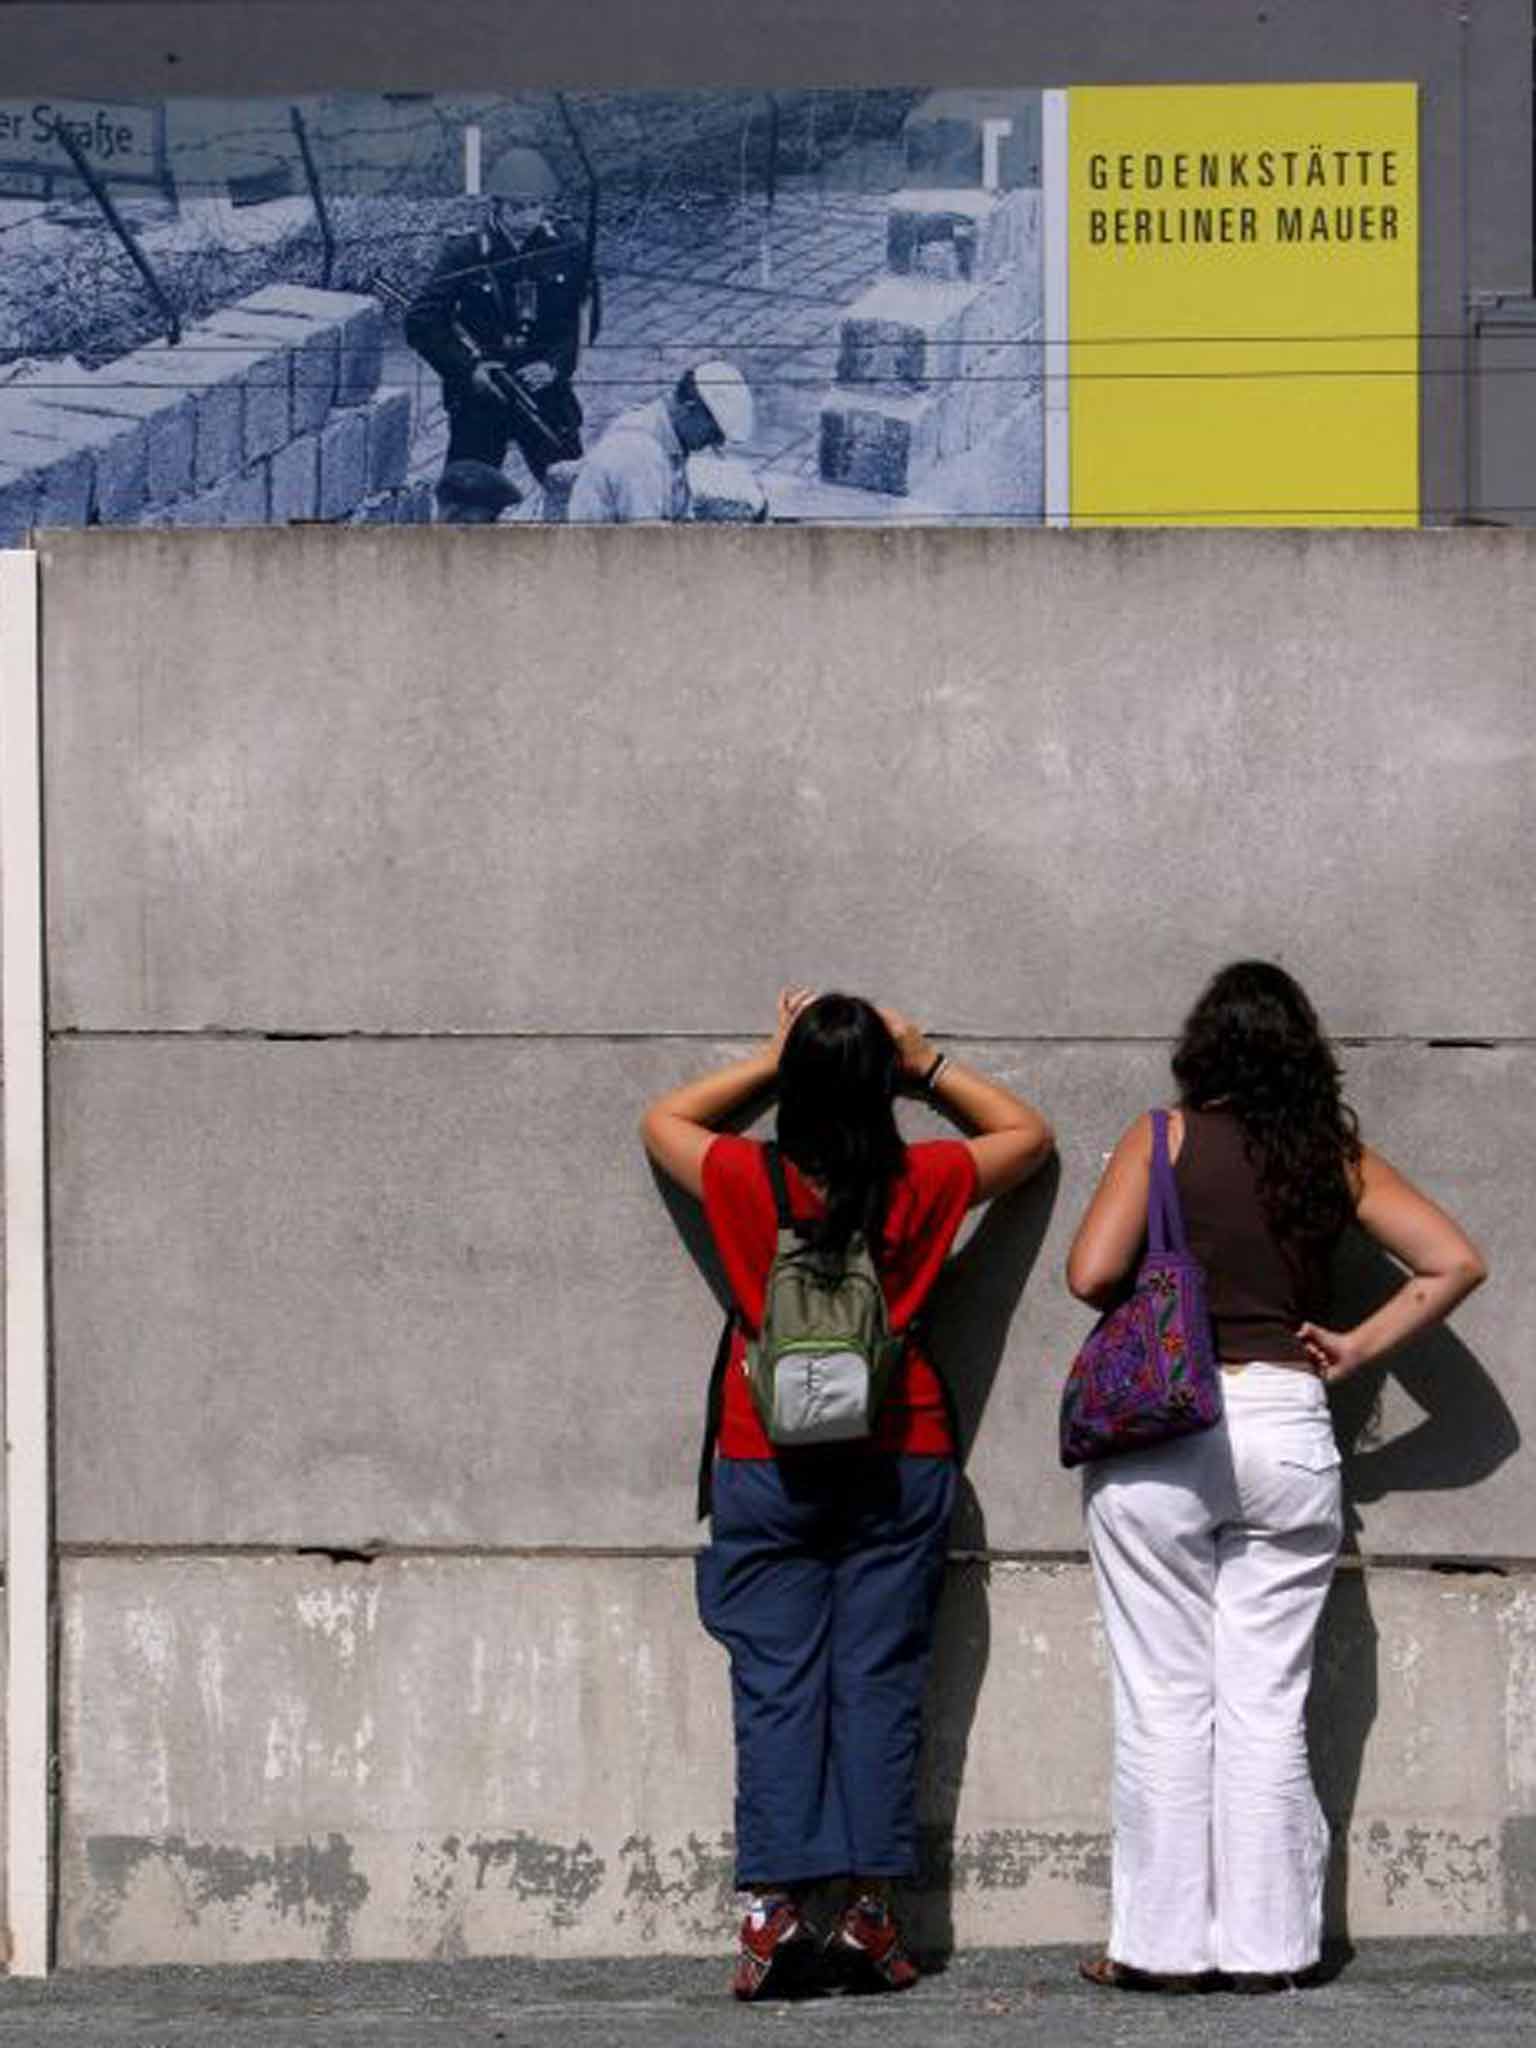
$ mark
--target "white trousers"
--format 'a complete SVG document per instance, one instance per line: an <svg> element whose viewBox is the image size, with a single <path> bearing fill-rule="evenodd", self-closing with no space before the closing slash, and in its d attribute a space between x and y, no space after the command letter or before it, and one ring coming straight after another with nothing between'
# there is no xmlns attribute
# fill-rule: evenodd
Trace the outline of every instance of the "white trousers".
<svg viewBox="0 0 1536 2048"><path fill-rule="evenodd" d="M1297 1971L1319 1958L1328 1831L1311 1782L1303 1720L1316 1631L1342 1533L1339 1461L1322 1384L1306 1372L1255 1363L1223 1377L1225 1420L1201 1435L1089 1466L1084 1484L1089 1543L1112 1667L1114 1718L1112 1925L1108 1954L1121 1963L1161 1973Z"/></svg>

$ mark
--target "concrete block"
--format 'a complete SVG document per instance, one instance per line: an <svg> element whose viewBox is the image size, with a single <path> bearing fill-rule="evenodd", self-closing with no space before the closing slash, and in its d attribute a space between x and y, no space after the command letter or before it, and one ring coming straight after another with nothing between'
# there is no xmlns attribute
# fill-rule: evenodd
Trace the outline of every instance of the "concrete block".
<svg viewBox="0 0 1536 2048"><path fill-rule="evenodd" d="M274 526L315 519L318 505L320 435L312 433L302 436L276 452L269 460L269 519Z"/></svg>
<svg viewBox="0 0 1536 2048"><path fill-rule="evenodd" d="M173 402L190 403L194 419L194 481L203 490L241 468L244 460L243 424L244 394L239 370L227 342L216 348L189 335L177 348L157 342L114 363L112 373L123 385L174 394Z"/></svg>
<svg viewBox="0 0 1536 2048"><path fill-rule="evenodd" d="M917 278L884 279L859 300L842 325L837 384L823 407L819 470L823 482L907 495L917 488L941 501L941 493L929 476L932 465L962 453L1026 401L1038 369L1038 347L1022 345L1038 331L1038 295L1025 291L1022 272L1009 268L979 285L945 285Z"/></svg>
<svg viewBox="0 0 1536 2048"><path fill-rule="evenodd" d="M151 385L169 385L192 396L197 416L195 471L198 484L205 487L275 451L290 439L290 364L287 350L243 345L243 338L206 323L188 329L179 345L155 344L121 361L123 378Z"/></svg>
<svg viewBox="0 0 1536 2048"><path fill-rule="evenodd" d="M319 436L319 488L318 517L325 520L340 520L356 506L368 490L368 417L360 409L335 412Z"/></svg>
<svg viewBox="0 0 1536 2048"><path fill-rule="evenodd" d="M836 373L839 385L890 384L916 389L926 381L928 366L926 339L921 331L908 322L879 322L869 318L847 318L841 325Z"/></svg>
<svg viewBox="0 0 1536 2048"><path fill-rule="evenodd" d="M750 466L741 459L706 450L691 456L688 465L688 480L691 493L689 515L693 520L720 523L753 523L766 517L767 499Z"/></svg>
<svg viewBox="0 0 1536 2048"><path fill-rule="evenodd" d="M1038 348L1026 339L1039 336L1039 321L1017 271L1009 271L981 286L945 286L912 279L887 279L864 295L841 325L836 387L827 402L833 412L859 404L873 387L897 395L920 391L932 394L937 444L945 454L964 445L1023 400L1030 376L1038 376Z"/></svg>
<svg viewBox="0 0 1536 2048"><path fill-rule="evenodd" d="M295 1043L60 1041L51 1068L59 1531L66 1544L673 1544L692 1540L691 1484L718 1310L692 1204L668 1212L630 1134L644 1101L735 1048L691 1039L686 1045L484 1040ZM1514 1448L1536 1425L1536 1385L1522 1337L1536 1300L1519 1221L1499 1198L1536 1145L1536 1071L1530 1051L1450 1054L1380 1049L1351 1055L1353 1089L1368 1137L1445 1201L1484 1243L1499 1280L1445 1332L1400 1354L1390 1374L1339 1406L1365 1551L1436 1556L1520 1554L1530 1493ZM966 1427L977 1517L956 1532L968 1548L1070 1550L1081 1542L1077 1483L1055 1461L1060 1381L1093 1318L1065 1294L1061 1265L1105 1153L1132 1118L1171 1089L1162 1046L986 1048L983 1062L1047 1109L1062 1137L1061 1167L987 1216L931 1307L932 1338ZM204 749L205 813L253 865L269 857L264 844L242 845L239 795ZM1353 1314L1384 1284L1385 1263L1353 1250L1340 1276ZM659 1331L672 1375L659 1398L653 1357ZM338 772L335 747L316 761L316 781ZM913 1136L942 1127L904 1110ZM317 874L313 841L290 856Z"/></svg>
<svg viewBox="0 0 1536 2048"><path fill-rule="evenodd" d="M985 231L996 202L983 192L927 191L895 195L887 216L887 267L894 277L967 284L988 274L983 254L993 253Z"/></svg>
<svg viewBox="0 0 1536 2048"><path fill-rule="evenodd" d="M1011 345L1040 332L1041 305L1038 292L1026 290L1026 281L1018 270L1010 270L987 282L961 310L959 338L969 352L998 344Z"/></svg>
<svg viewBox="0 0 1536 2048"><path fill-rule="evenodd" d="M332 290L296 283L271 283L237 302L243 312L300 317L316 323L335 324L366 310L375 309L375 301L367 295Z"/></svg>
<svg viewBox="0 0 1536 2048"><path fill-rule="evenodd" d="M929 93L908 115L901 128L905 163L913 184L929 188L980 188L984 175L983 121L1008 122L1008 131L998 136L996 161L999 184L1005 189L1039 186L1041 179L1041 93L1037 90L966 90Z"/></svg>
<svg viewBox="0 0 1536 2048"><path fill-rule="evenodd" d="M245 465L255 464L287 444L293 432L291 417L291 352L283 350L254 352L244 361L241 373L242 396L242 450Z"/></svg>
<svg viewBox="0 0 1536 2048"><path fill-rule="evenodd" d="M11 546L24 544L33 525L38 496L37 472L34 467L24 464L19 467L0 458L0 545Z"/></svg>
<svg viewBox="0 0 1536 2048"><path fill-rule="evenodd" d="M980 286L1002 272L1018 268L1024 244L1024 225L1032 200L1021 193L1000 197L991 193L944 193L940 190L911 190L893 195L885 227L885 261L896 279Z"/></svg>
<svg viewBox="0 0 1536 2048"><path fill-rule="evenodd" d="M923 393L905 397L838 387L821 412L818 460L819 475L825 481L904 497L916 487L943 452L942 416L959 402L956 398Z"/></svg>
<svg viewBox="0 0 1536 2048"><path fill-rule="evenodd" d="M382 370L385 327L382 314L376 305L367 302L363 309L351 315L341 330L337 405L363 405L378 387Z"/></svg>
<svg viewBox="0 0 1536 2048"><path fill-rule="evenodd" d="M892 276L942 282L985 282L1009 270L1030 270L1034 291L1039 292L1039 193L988 194L979 190L923 189L900 192L892 196L887 219L887 264Z"/></svg>
<svg viewBox="0 0 1536 2048"><path fill-rule="evenodd" d="M339 331L335 322L320 322L299 312L286 313L241 303L220 310L205 323L209 331L252 342L285 359L290 405L289 430L295 436L320 429L336 398Z"/></svg>
<svg viewBox="0 0 1536 2048"><path fill-rule="evenodd" d="M87 455L91 470L89 520L106 525L138 524L145 510L147 491L147 436L143 425L124 417L43 404L18 394L5 408L0 433L18 449L30 441L44 461L75 450Z"/></svg>
<svg viewBox="0 0 1536 2048"><path fill-rule="evenodd" d="M925 480L923 490L929 517L1011 519L1040 523L1044 510L1040 388L1038 384L1008 416L989 430L969 435L962 453L941 460ZM903 504L910 508L916 501L908 499Z"/></svg>
<svg viewBox="0 0 1536 2048"><path fill-rule="evenodd" d="M642 1527L664 1542L691 1542L695 1530L688 1492L716 1323L712 1300L680 1249L637 1148L628 1146L593 1219L571 1233L563 1221L594 1152L672 1062L649 1053L581 1114L588 1134L528 1174L524 1146L574 1110L569 1070L486 1041L439 1047L396 1045L274 1045L180 1046L188 1060L59 1058L54 1083L66 1099L59 1180L61 1376L68 1381L67 1527L110 1532L246 1530L264 1540L369 1543L556 1540L578 1520L596 1543ZM687 1362L676 1394L657 1403L639 1375L611 1370L639 1315ZM136 1387L131 1418L102 1375L103 1345ZM570 1481L600 1437L605 1481L592 1495ZM418 1173L438 1175L434 1223L417 1200ZM137 1277L129 1268L175 1219L177 1229ZM128 1296L144 1299L136 1328L118 1321ZM138 1168L119 1147L144 1135L149 1147ZM454 1070L457 1099L438 1082L444 1053ZM125 1172L138 1190L126 1215L118 1207ZM574 1367L571 1347L602 1368ZM606 1462L621 1437L620 1470Z"/></svg>
<svg viewBox="0 0 1536 2048"><path fill-rule="evenodd" d="M25 387L38 404L140 425L146 442L144 496L150 507L162 505L192 489L194 475L195 415L192 399L137 384L118 362L93 373L77 370L66 380L54 381L46 368Z"/></svg>
<svg viewBox="0 0 1536 2048"><path fill-rule="evenodd" d="M375 493L393 489L404 483L410 459L411 429L411 401L409 391L400 388L378 391L367 402L364 416L367 424L367 489Z"/></svg>
<svg viewBox="0 0 1536 2048"><path fill-rule="evenodd" d="M327 291L312 287L287 284L269 286L240 302L241 312L295 315L335 325L339 336L337 403L346 406L364 403L377 388L382 366L384 321L375 300L362 294Z"/></svg>
<svg viewBox="0 0 1536 2048"><path fill-rule="evenodd" d="M60 1961L67 1966L484 1955L629 1955L728 1952L734 1929L731 1735L725 1660L696 1624L687 1557L417 1558L354 1565L295 1558L67 1558L61 1567L60 1743L72 1763L62 1785ZM1311 1708L1314 1768L1335 1841L1328 1930L1362 1936L1520 1933L1532 1816L1533 1704L1521 1676L1536 1645L1536 1605L1523 1580L1448 1581L1418 1571L1343 1572L1325 1614ZM1102 1941L1109 1871L1110 1684L1087 1566L953 1563L944 1592L925 1722L919 1876L902 1891L903 1918L921 1947Z"/></svg>
<svg viewBox="0 0 1536 2048"><path fill-rule="evenodd" d="M30 476L33 500L31 517L33 526L67 528L85 526L90 514L94 484L94 466L89 442L80 436L42 437L0 429L0 470Z"/></svg>
<svg viewBox="0 0 1536 2048"><path fill-rule="evenodd" d="M268 524L269 515L268 464L261 462L238 474L224 479L210 490L165 508L166 524L175 527L235 529Z"/></svg>
<svg viewBox="0 0 1536 2048"><path fill-rule="evenodd" d="M985 1037L1166 1037L1219 961L1256 950L1293 963L1344 1037L1536 1037L1536 903L1509 865L1533 824L1524 761L1536 745L1529 639L1536 539L1520 533L1069 534L956 531L583 532L526 525L498 532L336 537L299 529L173 555L131 535L49 543L51 1005L59 1030L749 1031L777 979L858 980L890 990L945 1029ZM898 831L868 778L896 731L911 736ZM1321 917L1343 882L1374 911L1367 945L1355 917ZM580 677L583 715L551 717L553 677ZM1000 950L975 923L980 901L1011 935ZM145 680L141 707L113 685L125 663ZM844 876L882 875L826 897L827 862ZM750 708L767 694L780 709L770 731ZM773 832L725 829L767 810ZM752 903L750 932L721 909Z"/></svg>
<svg viewBox="0 0 1536 2048"><path fill-rule="evenodd" d="M606 1953L671 1947L691 1920L691 1945L716 1942L733 1913L728 1858L727 1704L720 1655L692 1621L686 1562L609 1566L597 1581L582 1565L460 1559L349 1568L274 1558L131 1568L93 1559L69 1575L65 1723L92 1750L68 1776L62 1960L150 1959L170 1942L181 1961L426 1955L443 1935L442 1953ZM577 1602L562 1625L549 1597Z"/></svg>
<svg viewBox="0 0 1536 2048"><path fill-rule="evenodd" d="M958 345L964 337L964 315L975 293L975 287L909 278L883 279L856 301L841 324L836 375L839 385L894 384L918 389L937 378L950 378L963 374L964 362Z"/></svg>

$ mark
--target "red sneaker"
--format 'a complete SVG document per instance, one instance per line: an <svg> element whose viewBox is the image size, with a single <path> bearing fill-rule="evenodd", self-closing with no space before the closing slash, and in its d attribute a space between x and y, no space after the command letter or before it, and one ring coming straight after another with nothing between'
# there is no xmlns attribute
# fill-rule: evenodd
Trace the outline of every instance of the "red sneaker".
<svg viewBox="0 0 1536 2048"><path fill-rule="evenodd" d="M849 1990L868 1992L903 1991L919 1982L920 1972L906 1950L894 1918L885 1902L863 1896L844 1909L827 1940L827 1952Z"/></svg>
<svg viewBox="0 0 1536 2048"><path fill-rule="evenodd" d="M761 1925L754 1926L751 1914L743 1918L732 1984L734 1996L742 2001L795 1996L806 1988L815 1954L815 1941L795 1902L787 1899L777 1904Z"/></svg>

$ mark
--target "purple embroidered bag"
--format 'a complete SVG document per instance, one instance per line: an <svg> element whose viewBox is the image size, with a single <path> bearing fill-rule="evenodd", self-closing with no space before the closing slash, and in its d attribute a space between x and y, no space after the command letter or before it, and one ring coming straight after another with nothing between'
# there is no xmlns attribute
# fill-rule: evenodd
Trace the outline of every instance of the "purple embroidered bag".
<svg viewBox="0 0 1536 2048"><path fill-rule="evenodd" d="M1153 1109L1147 1245L1131 1295L1104 1315L1074 1359L1063 1392L1060 1415L1060 1457L1066 1467L1142 1449L1212 1427L1222 1415L1221 1381L1207 1303L1204 1271L1189 1250L1167 1145L1168 1112Z"/></svg>

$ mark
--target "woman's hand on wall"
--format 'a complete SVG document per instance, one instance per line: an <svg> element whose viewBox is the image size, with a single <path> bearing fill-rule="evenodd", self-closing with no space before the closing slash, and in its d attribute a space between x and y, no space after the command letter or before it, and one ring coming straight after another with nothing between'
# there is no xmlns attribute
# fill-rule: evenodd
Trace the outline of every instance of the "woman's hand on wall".
<svg viewBox="0 0 1536 2048"><path fill-rule="evenodd" d="M716 1126L755 1099L773 1090L785 1036L797 1015L813 997L812 990L797 985L781 990L777 1001L775 1030L759 1051L670 1090L648 1105L641 1122L642 1143L654 1164L694 1197L702 1197L704 1159L716 1134Z"/></svg>
<svg viewBox="0 0 1536 2048"><path fill-rule="evenodd" d="M919 1027L902 1013L888 1006L879 1006L879 1013L895 1043L900 1060L903 1081L910 1084L923 1082L938 1055Z"/></svg>
<svg viewBox="0 0 1536 2048"><path fill-rule="evenodd" d="M815 991L800 985L781 988L777 1000L775 1028L769 1040L768 1051L776 1067L791 1025L802 1010L815 999Z"/></svg>
<svg viewBox="0 0 1536 2048"><path fill-rule="evenodd" d="M999 1082L947 1054L943 1058L922 1030L902 1013L886 1006L879 1011L897 1046L903 1081L971 1134L965 1139L977 1171L973 1203L987 1200L1023 1182L1042 1167L1055 1148L1054 1134L1048 1121L1033 1104Z"/></svg>

